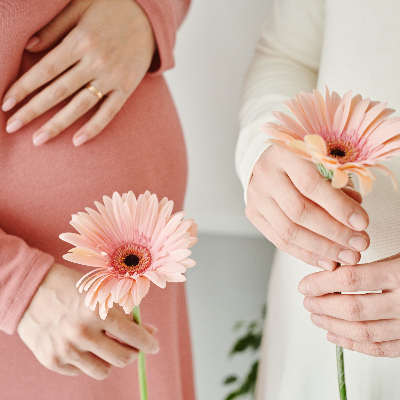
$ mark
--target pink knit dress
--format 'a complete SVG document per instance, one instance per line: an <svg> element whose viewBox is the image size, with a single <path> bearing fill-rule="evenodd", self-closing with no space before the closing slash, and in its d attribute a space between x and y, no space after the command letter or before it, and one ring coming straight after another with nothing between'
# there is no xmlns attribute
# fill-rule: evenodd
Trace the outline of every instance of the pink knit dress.
<svg viewBox="0 0 400 400"><path fill-rule="evenodd" d="M182 209L187 174L185 145L179 121L169 91L161 73L173 65L172 53L176 30L188 9L188 0L137 0L150 18L157 41L160 65L154 73L148 74L115 118L99 136L78 148L72 145L72 135L94 113L88 113L58 137L39 147L32 145L32 133L66 103L62 104L14 134L8 134L5 130L8 115L0 112L0 400L10 400L133 399L139 399L136 363L122 369L113 367L111 375L103 381L97 381L83 374L77 378L60 375L43 367L19 338L16 328L32 297L54 261L83 272L89 269L65 261L61 257L72 247L58 238L59 234L74 230L69 224L72 215L115 191L122 193L131 190L137 195L149 189L161 198L165 196L175 201L175 210ZM156 334L161 346L160 353L147 356L149 398L153 400L194 400L190 342L184 288L184 284L169 284L166 289L160 289L153 284L141 307L143 321L156 325L160 329ZM43 56L30 54L23 50L28 39L52 19L68 4L69 0L0 0L0 98L13 82Z"/></svg>

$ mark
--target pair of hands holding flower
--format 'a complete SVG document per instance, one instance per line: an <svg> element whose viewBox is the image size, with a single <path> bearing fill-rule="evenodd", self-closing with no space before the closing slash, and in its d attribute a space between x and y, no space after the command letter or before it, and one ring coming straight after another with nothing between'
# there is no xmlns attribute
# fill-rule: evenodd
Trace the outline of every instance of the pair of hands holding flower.
<svg viewBox="0 0 400 400"><path fill-rule="evenodd" d="M139 84L148 70L156 48L155 38L149 21L143 10L132 0L73 0L47 25L28 41L26 49L31 52L39 52L56 46L10 87L3 98L2 109L6 112L10 111L25 98L44 85L48 84L25 105L13 114L7 121L7 132L14 133L73 94L71 101L33 134L33 143L38 146L55 137L99 103L101 95L107 96L102 102L99 109L90 120L75 133L73 140L74 146L79 146L99 134L112 120ZM101 91L97 94L84 88L88 83Z"/></svg>
<svg viewBox="0 0 400 400"><path fill-rule="evenodd" d="M253 176L249 185L246 213L250 221L273 243L280 249L309 264L326 270L306 276L300 283L299 290L305 296L304 307L311 312L311 319L314 324L328 331L328 340L344 348L373 356L400 357L400 257L395 256L375 263L354 266L360 261L360 252L369 247L369 238L365 230L368 225L368 215L361 205L362 199L360 194L349 185L341 190L333 189L329 181L324 180L313 164L289 153L275 146L271 146L264 153L254 167ZM384 293L358 294L340 294L337 292L380 291ZM347 265L336 268L337 262Z"/></svg>

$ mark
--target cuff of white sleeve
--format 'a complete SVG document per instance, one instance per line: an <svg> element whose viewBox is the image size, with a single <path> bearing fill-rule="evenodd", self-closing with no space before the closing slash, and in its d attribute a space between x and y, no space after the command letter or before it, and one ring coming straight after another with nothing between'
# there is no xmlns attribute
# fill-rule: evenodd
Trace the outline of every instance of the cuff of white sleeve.
<svg viewBox="0 0 400 400"><path fill-rule="evenodd" d="M253 173L253 169L255 165L261 156L264 152L271 144L265 142L268 140L269 136L261 132L258 132L247 149L244 155L238 171L240 179L242 183L244 190L244 200L247 205L247 197L248 187Z"/></svg>

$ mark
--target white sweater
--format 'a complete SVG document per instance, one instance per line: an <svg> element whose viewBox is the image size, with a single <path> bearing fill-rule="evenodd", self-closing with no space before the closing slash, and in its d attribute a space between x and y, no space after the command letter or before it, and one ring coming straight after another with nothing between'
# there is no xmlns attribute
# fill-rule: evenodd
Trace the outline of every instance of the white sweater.
<svg viewBox="0 0 400 400"><path fill-rule="evenodd" d="M241 115L241 130L236 151L236 168L246 193L253 167L267 146L264 142L268 137L259 131L261 124L274 119L270 114L271 110L288 111L281 101L301 91L311 92L315 88L323 92L326 86L342 95L349 89L373 100L388 102L388 107L396 109L395 117L400 115L400 0L292 0L272 0L272 6L256 48L256 52L245 82ZM370 217L370 225L367 230L371 239L370 248L362 254L362 262L371 262L400 252L400 192L395 192L387 176L379 175L371 193L364 198L363 205ZM385 163L394 173L400 184L400 157Z"/></svg>

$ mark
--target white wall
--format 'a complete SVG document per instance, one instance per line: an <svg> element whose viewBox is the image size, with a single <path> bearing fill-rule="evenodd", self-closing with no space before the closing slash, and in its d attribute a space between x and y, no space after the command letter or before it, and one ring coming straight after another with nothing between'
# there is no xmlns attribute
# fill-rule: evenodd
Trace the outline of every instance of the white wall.
<svg viewBox="0 0 400 400"><path fill-rule="evenodd" d="M234 150L239 130L238 123L238 113L242 83L254 49L267 9L267 0L193 0L190 11L179 32L175 55L176 67L166 75L176 102L187 140L189 160L189 178L185 209L199 224L200 232L240 235L259 235L257 230L248 222L244 214L243 190L234 170Z"/></svg>
<svg viewBox="0 0 400 400"><path fill-rule="evenodd" d="M268 0L193 0L189 14L179 32L176 50L176 67L166 75L178 108L187 141L189 160L189 178L185 209L199 224L199 242L193 249L193 257L198 264L187 273L188 304L191 325L197 393L199 400L222 400L229 389L222 385L223 378L232 373L242 374L248 371L251 360L247 354L229 361L228 354L235 337L231 329L238 320L251 320L258 317L266 298L267 279L274 249L247 220L244 214L243 190L234 170L234 151L239 130L238 115L242 83L254 51L254 47L267 12Z"/></svg>

